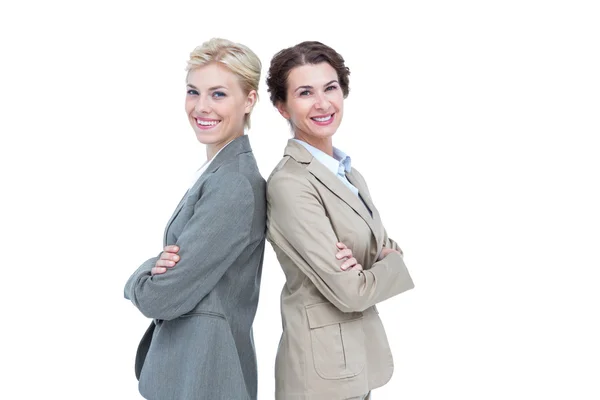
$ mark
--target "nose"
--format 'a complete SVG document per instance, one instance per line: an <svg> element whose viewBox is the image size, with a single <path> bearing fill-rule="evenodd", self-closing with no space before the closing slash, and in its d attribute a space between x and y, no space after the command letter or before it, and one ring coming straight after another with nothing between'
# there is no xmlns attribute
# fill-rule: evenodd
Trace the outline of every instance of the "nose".
<svg viewBox="0 0 600 400"><path fill-rule="evenodd" d="M197 113L202 114L209 114L210 112L210 107L209 100L204 96L198 96L198 99L195 105L194 109Z"/></svg>
<svg viewBox="0 0 600 400"><path fill-rule="evenodd" d="M327 110L328 110L331 104L327 97L325 93L318 93L316 97L316 101L315 105L317 109L326 111Z"/></svg>

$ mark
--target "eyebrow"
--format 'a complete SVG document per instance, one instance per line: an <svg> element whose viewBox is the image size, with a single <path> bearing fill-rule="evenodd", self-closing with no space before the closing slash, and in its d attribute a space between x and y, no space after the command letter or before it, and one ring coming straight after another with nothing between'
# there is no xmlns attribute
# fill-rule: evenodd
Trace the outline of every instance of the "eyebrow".
<svg viewBox="0 0 600 400"><path fill-rule="evenodd" d="M313 89L313 87L309 85L303 85L305 86L300 86L293 91L296 92L300 89L304 89L305 90L309 89ZM338 81L337 80L333 80L323 85L325 87L330 85L333 83L338 83Z"/></svg>
<svg viewBox="0 0 600 400"><path fill-rule="evenodd" d="M219 86L210 87L208 90L209 91L211 91L219 89L227 89L227 87L219 85ZM198 90L194 85L188 83L187 86L193 89Z"/></svg>

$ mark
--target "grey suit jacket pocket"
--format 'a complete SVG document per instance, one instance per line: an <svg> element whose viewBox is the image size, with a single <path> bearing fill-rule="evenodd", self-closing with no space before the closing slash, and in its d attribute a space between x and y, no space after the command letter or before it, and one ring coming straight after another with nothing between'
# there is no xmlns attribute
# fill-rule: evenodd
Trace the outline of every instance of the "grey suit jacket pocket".
<svg viewBox="0 0 600 400"><path fill-rule="evenodd" d="M180 318L184 318L202 316L208 317L219 318L225 320L226 320L226 318L224 314L212 311L197 310L193 310L181 316Z"/></svg>

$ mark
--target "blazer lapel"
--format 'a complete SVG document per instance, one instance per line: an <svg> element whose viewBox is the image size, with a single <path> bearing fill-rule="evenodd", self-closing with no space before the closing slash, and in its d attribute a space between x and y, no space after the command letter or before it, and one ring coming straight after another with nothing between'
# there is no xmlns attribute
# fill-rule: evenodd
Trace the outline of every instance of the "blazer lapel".
<svg viewBox="0 0 600 400"><path fill-rule="evenodd" d="M163 242L165 247L167 244L167 234L171 225L181 210L186 201L188 194L192 192L201 185L204 180L206 180L209 175L214 172L224 163L236 157L240 154L252 151L251 148L248 137L245 135L237 138L230 142L212 161L209 166L186 193L185 193L168 222L165 229Z"/></svg>
<svg viewBox="0 0 600 400"><path fill-rule="evenodd" d="M321 163L314 159L307 167L308 171L312 174L333 193L347 204L369 224L370 224L371 217L366 207L354 193L340 181L340 179L336 176Z"/></svg>
<svg viewBox="0 0 600 400"><path fill-rule="evenodd" d="M245 153L252 152L249 140L247 135L242 135L232 141L216 155L205 172L201 176L199 179L199 182L204 176L214 172L223 164L230 161L235 158L239 155Z"/></svg>
<svg viewBox="0 0 600 400"><path fill-rule="evenodd" d="M383 242L383 236L382 223L378 212L373 202L368 193L367 189L363 186L361 181L350 171L346 176L352 185L354 185L359 191L360 196L368 207L372 214L371 222L372 222L371 228L375 235L379 249Z"/></svg>
<svg viewBox="0 0 600 400"><path fill-rule="evenodd" d="M168 222L164 231L163 246L167 246L167 233L170 226L175 218L176 218L184 204L190 190L189 190L185 192L185 193Z"/></svg>
<svg viewBox="0 0 600 400"><path fill-rule="evenodd" d="M325 167L322 163L317 160L301 145L292 140L289 140L284 154L289 156L301 163L307 164L307 170L329 189L334 194L354 210L367 224L376 238L379 247L380 241L374 218L376 216L374 207L366 201L365 202L373 213L373 218L369 213L369 211L358 197L347 187L340 181L338 177ZM360 195L361 190L357 186ZM354 185L353 181L349 179L352 184Z"/></svg>

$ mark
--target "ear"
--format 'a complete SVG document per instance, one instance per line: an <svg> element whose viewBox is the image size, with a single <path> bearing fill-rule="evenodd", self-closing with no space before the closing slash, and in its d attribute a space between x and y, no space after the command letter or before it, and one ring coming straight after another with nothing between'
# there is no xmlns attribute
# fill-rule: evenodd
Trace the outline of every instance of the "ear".
<svg viewBox="0 0 600 400"><path fill-rule="evenodd" d="M257 93L255 90L251 90L248 94L247 96L245 108L245 114L247 114L251 112L257 100Z"/></svg>
<svg viewBox="0 0 600 400"><path fill-rule="evenodd" d="M276 107L279 112L285 119L289 120L290 118L290 116L286 108L285 103L284 103L280 101L276 103Z"/></svg>

